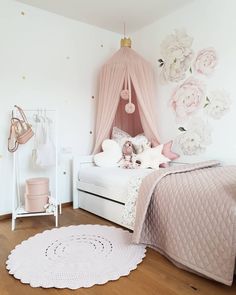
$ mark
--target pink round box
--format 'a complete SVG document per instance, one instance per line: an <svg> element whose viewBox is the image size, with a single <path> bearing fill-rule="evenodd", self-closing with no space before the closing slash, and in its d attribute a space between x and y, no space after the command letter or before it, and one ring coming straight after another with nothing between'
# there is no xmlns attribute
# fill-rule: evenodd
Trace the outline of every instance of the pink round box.
<svg viewBox="0 0 236 295"><path fill-rule="evenodd" d="M27 179L26 182L25 203L25 210L28 212L41 212L45 211L45 210L44 206L48 203L49 191L49 179L44 177L38 177L40 178L35 178Z"/></svg>
<svg viewBox="0 0 236 295"><path fill-rule="evenodd" d="M45 195L49 193L49 180L48 178L40 177L39 178L35 178L27 179L26 182L26 194L31 195Z"/></svg>
<svg viewBox="0 0 236 295"><path fill-rule="evenodd" d="M44 206L48 203L48 194L46 195L31 195L25 194L25 210L28 212L44 212L45 210Z"/></svg>

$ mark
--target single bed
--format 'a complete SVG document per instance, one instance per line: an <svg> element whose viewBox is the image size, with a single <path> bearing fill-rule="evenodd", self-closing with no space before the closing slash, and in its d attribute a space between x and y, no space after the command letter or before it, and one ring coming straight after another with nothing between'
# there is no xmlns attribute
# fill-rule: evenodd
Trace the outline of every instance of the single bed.
<svg viewBox="0 0 236 295"><path fill-rule="evenodd" d="M133 242L146 244L160 252L177 265L181 267L228 285L232 285L235 265L236 249L236 166L226 166L222 165L217 161L208 161L198 163L172 167L162 170L155 171L143 179L139 192L136 209L136 217L133 238Z"/></svg>
<svg viewBox="0 0 236 295"><path fill-rule="evenodd" d="M92 156L85 157L82 157L73 161L74 170L73 175L74 188L73 199L73 208L80 208L86 210L104 218L112 221L120 225L124 226L126 225L122 222L122 215L127 197L128 187L130 179L134 177L143 177L151 173L152 169L125 169L117 167L110 167L108 168L98 167L94 165ZM129 230L134 228L126 226Z"/></svg>
<svg viewBox="0 0 236 295"><path fill-rule="evenodd" d="M146 169L129 170L117 168L95 168L91 157L86 157L74 163L74 208L81 208L126 227L134 230L133 241L137 243L145 243L163 254L179 266L218 281L227 285L232 285L235 264L236 246L236 166L228 167L219 165L218 161L210 161L202 163L183 165L175 165L169 168L154 171ZM125 225L122 218L127 198L127 192L129 181L133 177L143 177L137 201L135 227Z"/></svg>

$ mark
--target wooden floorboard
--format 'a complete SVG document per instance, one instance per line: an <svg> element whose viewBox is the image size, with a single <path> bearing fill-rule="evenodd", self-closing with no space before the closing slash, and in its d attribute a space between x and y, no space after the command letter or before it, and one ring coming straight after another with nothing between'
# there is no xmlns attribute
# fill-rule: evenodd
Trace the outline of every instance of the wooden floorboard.
<svg viewBox="0 0 236 295"><path fill-rule="evenodd" d="M129 276L120 278L121 279L99 286L94 286L90 288L82 288L74 291L66 289L61 290L55 289L32 288L22 283L9 274L5 268L5 263L11 250L18 244L29 237L45 230L53 227L55 219L51 216L45 216L43 217L34 217L18 219L16 225L16 231L11 232L11 220L4 220L0 221L0 295L41 295L45 294L50 295L65 295L69 294L92 295L124 295L128 294L141 295L191 295L195 294L214 295L228 295L232 294L236 295L236 278L232 287L228 287L210 280L205 279L180 269L175 266L165 258L155 251L151 249L147 249L147 254L144 260ZM63 213L59 218L60 227L74 224L100 224L113 225L113 224L92 214L82 210L74 210L70 207L63 208Z"/></svg>

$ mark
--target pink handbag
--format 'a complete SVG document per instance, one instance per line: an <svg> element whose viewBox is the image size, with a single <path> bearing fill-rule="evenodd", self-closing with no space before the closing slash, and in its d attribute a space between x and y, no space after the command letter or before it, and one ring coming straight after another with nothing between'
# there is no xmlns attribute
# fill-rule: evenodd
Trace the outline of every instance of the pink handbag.
<svg viewBox="0 0 236 295"><path fill-rule="evenodd" d="M13 107L17 108L21 118L14 117L13 112L12 110L12 114L11 123L10 129L10 132L8 140L8 151L11 152L15 152L18 148L19 144L24 144L29 141L29 140L34 134L34 133L31 126L28 122L26 117L25 114L21 108L16 105Z"/></svg>

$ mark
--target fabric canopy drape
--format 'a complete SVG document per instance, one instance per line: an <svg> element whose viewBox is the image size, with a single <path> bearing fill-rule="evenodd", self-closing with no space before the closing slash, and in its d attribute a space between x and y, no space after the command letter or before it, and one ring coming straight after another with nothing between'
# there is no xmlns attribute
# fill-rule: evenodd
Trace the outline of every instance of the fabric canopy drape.
<svg viewBox="0 0 236 295"><path fill-rule="evenodd" d="M127 103L127 100L121 99L120 100L118 106L113 123L112 127L116 127L115 126L128 133L132 136L134 137L135 135L140 134L144 132L143 129L139 112L136 94L133 87L132 88L131 94L132 98L132 102L136 107L134 113L128 115L125 110L125 107Z"/></svg>
<svg viewBox="0 0 236 295"><path fill-rule="evenodd" d="M132 96L135 97L136 107L136 120L138 115L140 116L140 120L144 134L153 144L160 144L155 114L155 95L156 91L154 73L151 65L133 50L128 47L122 47L118 52L114 54L110 60L103 66L99 76L98 100L97 109L97 114L95 132L95 143L93 153L98 153L101 149L101 145L104 140L110 137L111 130L116 116L117 111L119 111L120 93L124 86L125 78L129 75L131 82L133 91ZM126 113L125 116L132 116Z"/></svg>

